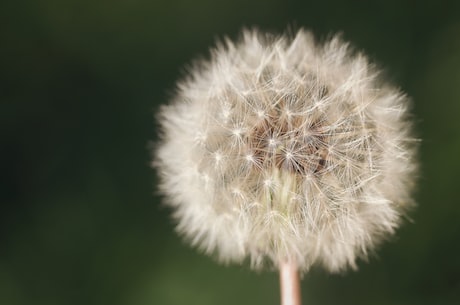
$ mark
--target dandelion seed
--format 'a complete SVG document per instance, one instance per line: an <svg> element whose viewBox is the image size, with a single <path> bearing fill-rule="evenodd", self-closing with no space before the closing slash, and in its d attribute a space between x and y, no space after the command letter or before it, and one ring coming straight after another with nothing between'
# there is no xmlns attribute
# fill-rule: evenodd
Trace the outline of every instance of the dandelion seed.
<svg viewBox="0 0 460 305"><path fill-rule="evenodd" d="M357 258L363 258L387 236L393 234L405 209L412 204L413 177L417 168L414 158L416 147L408 117L408 99L397 89L383 81L374 66L369 63L364 55L353 51L337 36L323 44L316 43L309 32L301 30L294 37L269 35L253 30L243 32L241 39L236 42L227 41L214 49L209 60L199 62L186 80L182 81L173 102L161 109L159 120L162 127L162 139L156 152L154 164L161 176L161 189L174 210L179 232L206 252L225 262L241 262L247 258L253 268L271 267L293 273L292 267L305 273L315 263L334 273L355 266Z"/></svg>

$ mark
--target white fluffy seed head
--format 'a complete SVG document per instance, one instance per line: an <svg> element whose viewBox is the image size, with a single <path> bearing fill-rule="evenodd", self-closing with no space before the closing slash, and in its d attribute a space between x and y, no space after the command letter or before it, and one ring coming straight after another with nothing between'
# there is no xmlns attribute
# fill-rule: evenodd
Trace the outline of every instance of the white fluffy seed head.
<svg viewBox="0 0 460 305"><path fill-rule="evenodd" d="M281 260L295 260L304 273L315 262L333 272L356 266L357 257L365 257L384 237L393 233L400 221L401 213L413 202L410 198L416 166L414 159L415 147L407 117L408 100L402 93L380 79L378 73L363 54L354 52L337 36L323 44L317 44L309 32L301 30L293 37L268 35L252 30L243 32L241 39L235 43L227 41L213 49L211 59L197 63L187 79L181 82L174 100L160 111L159 121L162 128L161 141L155 153L154 164L161 177L161 189L174 212L179 233L208 253L216 254L219 260L240 262L248 258L255 269L265 266L277 267Z"/></svg>

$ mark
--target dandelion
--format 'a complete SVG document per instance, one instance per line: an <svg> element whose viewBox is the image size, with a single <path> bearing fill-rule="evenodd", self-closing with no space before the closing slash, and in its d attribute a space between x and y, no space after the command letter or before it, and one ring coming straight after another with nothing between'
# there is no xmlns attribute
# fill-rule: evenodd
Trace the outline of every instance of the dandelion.
<svg viewBox="0 0 460 305"><path fill-rule="evenodd" d="M354 51L337 36L320 45L309 32L300 29L294 37L265 34L253 30L244 31L237 42L225 41L212 50L210 59L197 62L190 71L189 76L179 84L174 100L160 110L159 119L162 132L154 163L161 176L161 189L174 212L178 231L193 244L224 262L241 262L247 259L254 270L264 267L280 269L283 289L296 291L297 271L304 273L314 264L321 265L333 273L355 266L357 258L365 258L385 237L394 233L406 208L412 204L411 193L416 165L414 161L415 146L408 117L408 100L404 94L382 80L378 71L363 54Z"/></svg>

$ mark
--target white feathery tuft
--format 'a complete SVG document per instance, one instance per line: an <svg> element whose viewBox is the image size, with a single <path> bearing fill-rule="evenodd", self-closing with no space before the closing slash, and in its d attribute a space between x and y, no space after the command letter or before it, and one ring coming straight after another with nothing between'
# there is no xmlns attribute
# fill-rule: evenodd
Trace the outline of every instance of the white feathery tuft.
<svg viewBox="0 0 460 305"><path fill-rule="evenodd" d="M408 100L405 95L380 78L379 73L363 54L355 52L337 36L323 44L316 43L309 32L301 30L293 37L267 35L254 30L244 30L240 40L234 43L228 40L213 49L211 59L199 62L179 86L173 102L161 108L159 119L162 130L161 141L155 153L154 164L161 176L161 188L174 212L178 231L195 245L224 262L240 262L248 258L255 269L268 265L278 268L280 261L295 260L303 273L313 264L321 264L332 273L349 267L355 268L357 257L364 257L387 236L393 234L400 221L402 213L413 203L411 196L417 167L415 161L416 141L411 135L411 125L408 119Z"/></svg>

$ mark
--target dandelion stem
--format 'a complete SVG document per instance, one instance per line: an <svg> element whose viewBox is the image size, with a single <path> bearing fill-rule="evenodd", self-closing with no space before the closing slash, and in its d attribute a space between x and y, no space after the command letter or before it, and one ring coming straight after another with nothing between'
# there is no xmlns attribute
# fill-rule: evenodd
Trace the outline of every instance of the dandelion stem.
<svg viewBox="0 0 460 305"><path fill-rule="evenodd" d="M301 305L301 299L300 280L299 275L298 268L296 263L292 261L285 261L280 263L280 277L281 299L281 305Z"/></svg>

